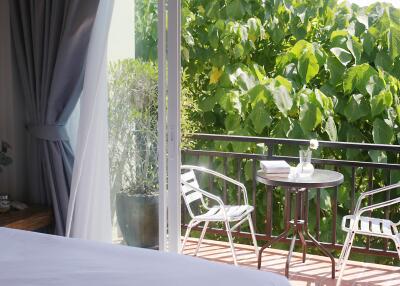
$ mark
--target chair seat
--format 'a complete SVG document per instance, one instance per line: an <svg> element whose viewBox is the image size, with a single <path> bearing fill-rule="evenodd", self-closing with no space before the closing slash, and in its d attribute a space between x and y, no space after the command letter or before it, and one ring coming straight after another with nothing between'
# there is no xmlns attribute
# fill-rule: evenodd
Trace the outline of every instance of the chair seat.
<svg viewBox="0 0 400 286"><path fill-rule="evenodd" d="M237 221L242 219L245 217L254 210L254 207L253 207L249 205L240 205L236 206L226 205L225 207L225 211L227 215L229 221ZM195 220L208 221L222 221L225 219L222 210L223 209L219 206L215 206L211 208L205 213L194 217Z"/></svg>
<svg viewBox="0 0 400 286"><path fill-rule="evenodd" d="M356 228L355 227L355 232L359 234L374 236L391 238L393 239L398 236L396 227L394 223L390 220L374 218L361 216L358 224ZM343 217L342 227L344 231L351 231L351 227L354 221L354 215L348 215Z"/></svg>

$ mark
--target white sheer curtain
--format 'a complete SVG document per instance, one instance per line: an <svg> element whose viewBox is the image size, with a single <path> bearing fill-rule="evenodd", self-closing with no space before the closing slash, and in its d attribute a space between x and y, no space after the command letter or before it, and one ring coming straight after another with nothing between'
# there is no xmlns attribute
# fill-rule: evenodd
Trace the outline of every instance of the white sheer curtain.
<svg viewBox="0 0 400 286"><path fill-rule="evenodd" d="M107 41L114 0L100 0L89 46L83 91L80 101L80 113L78 133L72 182L68 212L66 231L66 236L100 241L111 242L112 233L110 207L108 140L107 101L108 94L107 87Z"/></svg>

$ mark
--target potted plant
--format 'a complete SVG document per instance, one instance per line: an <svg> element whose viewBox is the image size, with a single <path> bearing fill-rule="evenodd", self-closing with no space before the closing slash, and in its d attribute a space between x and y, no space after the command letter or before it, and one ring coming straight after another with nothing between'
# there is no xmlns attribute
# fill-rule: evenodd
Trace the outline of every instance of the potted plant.
<svg viewBox="0 0 400 286"><path fill-rule="evenodd" d="M7 142L3 141L1 141L0 150L0 172L2 172L3 168L4 167L11 164L12 162L11 156L10 158L8 155L8 151L11 147Z"/></svg>
<svg viewBox="0 0 400 286"><path fill-rule="evenodd" d="M110 66L111 75L110 82L109 111L110 133L110 156L112 200L120 229L126 244L139 247L154 248L158 247L158 184L157 133L157 100L158 96L157 83L157 68L154 64L132 59L127 59L115 63ZM113 200L113 194L115 194L115 200Z"/></svg>

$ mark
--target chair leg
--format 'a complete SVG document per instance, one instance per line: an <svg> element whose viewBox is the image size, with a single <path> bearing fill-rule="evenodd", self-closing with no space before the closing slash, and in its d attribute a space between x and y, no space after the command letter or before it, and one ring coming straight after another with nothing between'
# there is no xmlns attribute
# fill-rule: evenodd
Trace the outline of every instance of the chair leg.
<svg viewBox="0 0 400 286"><path fill-rule="evenodd" d="M194 255L195 256L197 256L201 244L207 229L209 223L207 220L205 223L199 239L198 242Z"/></svg>
<svg viewBox="0 0 400 286"><path fill-rule="evenodd" d="M250 229L253 242L254 250L255 248L255 254L257 258L258 256L258 248L257 241L255 236L255 232L252 220L250 213L247 218L248 218L248 221Z"/></svg>
<svg viewBox="0 0 400 286"><path fill-rule="evenodd" d="M347 243L346 248L344 251L342 259L342 264L341 264L339 276L337 282L336 286L340 286L342 278L343 278L344 270L350 254L352 245L355 235L354 231L353 230L350 234L350 236L348 239Z"/></svg>
<svg viewBox="0 0 400 286"><path fill-rule="evenodd" d="M337 270L340 270L341 266L343 262L343 259L344 255L347 251L349 245L349 241L351 234L351 232L349 231L346 236L345 242L344 242L342 250L338 260L337 266Z"/></svg>
<svg viewBox="0 0 400 286"><path fill-rule="evenodd" d="M225 221L226 229L229 241L232 254L234 263L234 265L238 265L237 261L236 254L233 241L232 235L229 223L228 221Z"/></svg>
<svg viewBox="0 0 400 286"><path fill-rule="evenodd" d="M191 220L188 225L188 227L185 234L184 240L183 240L181 248L179 253L183 253L184 248L190 233L193 225L193 220Z"/></svg>
<svg viewBox="0 0 400 286"><path fill-rule="evenodd" d="M396 249L398 253L399 258L400 260L400 240L399 239L395 239L394 241Z"/></svg>

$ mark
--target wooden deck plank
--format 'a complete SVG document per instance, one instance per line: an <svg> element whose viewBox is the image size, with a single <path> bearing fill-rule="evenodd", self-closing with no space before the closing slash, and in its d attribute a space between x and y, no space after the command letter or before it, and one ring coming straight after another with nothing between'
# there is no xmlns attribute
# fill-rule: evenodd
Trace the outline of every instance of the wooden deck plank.
<svg viewBox="0 0 400 286"><path fill-rule="evenodd" d="M400 268L393 266L349 261L346 268L342 286L373 286L381 285L388 286L400 285ZM335 286L337 281L330 278L331 269L329 259L322 256L308 254L306 263L301 263L301 253L294 252L290 272L290 281L292 286L301 286L305 285L310 286ZM198 254L198 257L213 261L232 264L233 262L229 246L226 242L222 242L210 240L204 240ZM284 271L287 254L287 251L274 249L268 249L264 252L261 270L271 272L278 273L284 275ZM236 244L239 267L257 268L257 261L252 246ZM184 251L184 255L193 255L198 240L190 237Z"/></svg>

